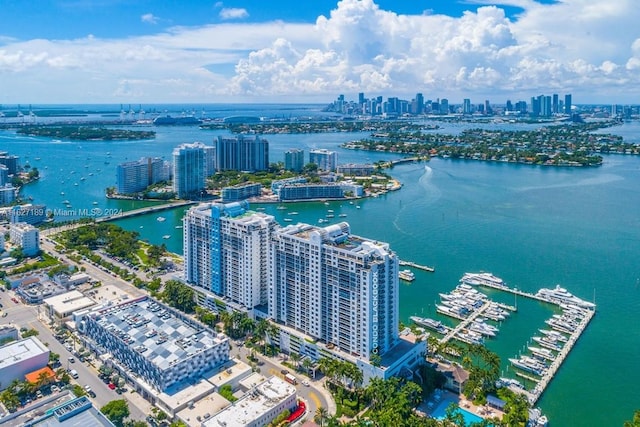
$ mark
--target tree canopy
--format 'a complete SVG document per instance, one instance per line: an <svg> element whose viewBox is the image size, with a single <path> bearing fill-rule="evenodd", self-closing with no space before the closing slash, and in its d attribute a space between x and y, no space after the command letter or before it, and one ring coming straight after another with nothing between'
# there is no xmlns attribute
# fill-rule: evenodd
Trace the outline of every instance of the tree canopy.
<svg viewBox="0 0 640 427"><path fill-rule="evenodd" d="M130 411L127 403L125 399L120 399L111 401L104 405L100 410L111 422L118 427L124 426L124 420L130 415Z"/></svg>

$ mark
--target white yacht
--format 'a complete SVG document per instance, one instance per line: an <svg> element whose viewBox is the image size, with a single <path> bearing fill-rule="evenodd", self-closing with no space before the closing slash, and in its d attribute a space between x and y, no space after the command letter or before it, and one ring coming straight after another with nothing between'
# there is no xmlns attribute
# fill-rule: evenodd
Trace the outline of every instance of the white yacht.
<svg viewBox="0 0 640 427"><path fill-rule="evenodd" d="M398 274L399 278L402 280L407 281L411 281L415 280L415 276L413 272L411 270L405 269L406 270L401 270Z"/></svg>
<svg viewBox="0 0 640 427"><path fill-rule="evenodd" d="M490 273L483 273L465 273L460 280L460 282L467 285L476 286L485 286L501 288L508 288L502 279Z"/></svg>
<svg viewBox="0 0 640 427"><path fill-rule="evenodd" d="M509 360L513 366L525 371L530 372L539 376L543 374L545 369L545 365L538 361L530 357L524 356L518 359L513 358L509 358Z"/></svg>
<svg viewBox="0 0 640 427"><path fill-rule="evenodd" d="M586 308L591 309L595 308L595 304L588 301L583 300L577 297L570 293L567 289L563 288L559 285L552 289L546 288L541 289L535 294L538 296L559 304L563 303L566 304L572 304L577 306L581 308Z"/></svg>
<svg viewBox="0 0 640 427"><path fill-rule="evenodd" d="M446 333L446 327L439 321L434 319L428 318L424 318L416 316L411 316L410 319L415 323L420 326L422 326L436 331L443 334Z"/></svg>
<svg viewBox="0 0 640 427"><path fill-rule="evenodd" d="M537 347L533 346L528 346L529 351L534 355L534 357L542 359L549 361L551 361L555 360L555 355L550 349Z"/></svg>
<svg viewBox="0 0 640 427"><path fill-rule="evenodd" d="M543 334L550 337L551 339L556 340L562 342L567 342L568 338L563 334L559 332L554 330L540 329L539 331Z"/></svg>

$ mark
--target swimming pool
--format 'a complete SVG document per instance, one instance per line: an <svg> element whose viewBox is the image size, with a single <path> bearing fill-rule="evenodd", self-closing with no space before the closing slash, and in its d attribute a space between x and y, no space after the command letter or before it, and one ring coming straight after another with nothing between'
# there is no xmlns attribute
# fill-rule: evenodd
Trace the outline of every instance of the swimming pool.
<svg viewBox="0 0 640 427"><path fill-rule="evenodd" d="M444 399L431 413L432 418L440 420L445 418L446 412L447 407L452 403L456 403L450 400ZM472 413L461 408L457 408L453 413L460 413L463 417L467 426L471 425L473 423L478 423L483 421L482 418Z"/></svg>

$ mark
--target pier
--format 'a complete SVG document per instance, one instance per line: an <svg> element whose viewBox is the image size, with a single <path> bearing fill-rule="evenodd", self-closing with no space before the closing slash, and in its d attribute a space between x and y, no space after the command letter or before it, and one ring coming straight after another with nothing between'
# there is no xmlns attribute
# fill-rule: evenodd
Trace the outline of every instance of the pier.
<svg viewBox="0 0 640 427"><path fill-rule="evenodd" d="M181 201L177 202L173 202L166 204L155 206L150 206L143 208L120 212L119 214L96 218L95 222L106 222L125 218L138 216L147 214L181 207L191 205L197 203L192 201Z"/></svg>
<svg viewBox="0 0 640 427"><path fill-rule="evenodd" d="M527 298L537 300L543 302L552 304L557 305L555 302L547 298L539 296L538 295L523 291L516 288L510 288L504 285L499 285L488 282L484 282L479 286L487 287L506 292L510 293ZM512 311L515 311L514 307L509 306L505 306L501 308L506 308Z"/></svg>
<svg viewBox="0 0 640 427"><path fill-rule="evenodd" d="M585 310L585 316L570 336L568 340L549 367L545 372L537 384L531 392L527 392L527 396L530 403L534 405L541 396L549 383L551 381L564 360L568 355L576 342L595 314L595 310Z"/></svg>
<svg viewBox="0 0 640 427"><path fill-rule="evenodd" d="M402 266L407 266L419 269L424 271L431 272L435 272L435 268L418 264L410 261L407 261L399 260L399 265Z"/></svg>
<svg viewBox="0 0 640 427"><path fill-rule="evenodd" d="M448 341L453 338L457 339L455 336L458 332L465 328L483 312L493 304L489 301L485 301L482 307L472 312L468 317L463 319L456 327L450 329L444 337L440 339L440 343L444 343Z"/></svg>

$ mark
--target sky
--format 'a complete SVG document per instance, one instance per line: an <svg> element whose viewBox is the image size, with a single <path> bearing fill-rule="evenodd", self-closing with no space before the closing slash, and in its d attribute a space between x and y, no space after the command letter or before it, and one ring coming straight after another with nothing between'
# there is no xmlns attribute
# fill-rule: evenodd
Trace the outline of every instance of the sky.
<svg viewBox="0 0 640 427"><path fill-rule="evenodd" d="M575 104L599 103L639 104L640 98L640 9L636 0L313 0L228 0L222 1L182 0L0 0L0 104L110 103L114 104L290 102L329 103L342 93L348 99L357 99L357 95L410 98L420 91L427 99L448 98L450 103L461 103L464 97L475 103L529 100L532 96L571 93Z"/></svg>

